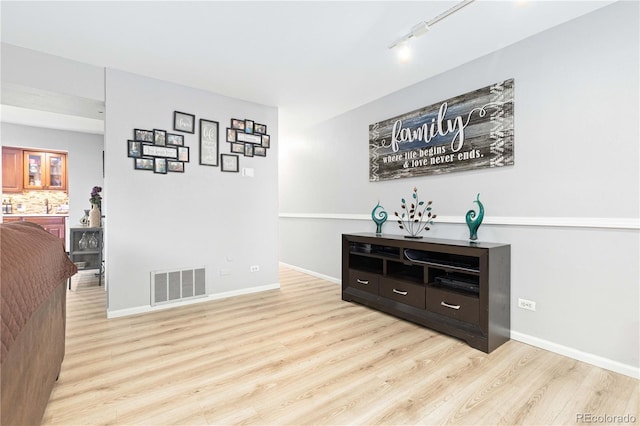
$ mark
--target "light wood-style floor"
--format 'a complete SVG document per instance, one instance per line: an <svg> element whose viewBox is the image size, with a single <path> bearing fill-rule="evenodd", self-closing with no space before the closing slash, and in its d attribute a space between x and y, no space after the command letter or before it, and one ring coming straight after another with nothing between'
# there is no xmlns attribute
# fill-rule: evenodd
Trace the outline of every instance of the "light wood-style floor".
<svg viewBox="0 0 640 426"><path fill-rule="evenodd" d="M73 283L77 289L68 293L67 349L59 382L55 385L43 424L70 425L120 424L125 425L265 424L276 425L463 424L467 425L518 424L580 424L579 415L633 415L639 421L637 380L511 340L489 355L468 347L465 343L359 305L341 301L339 286L283 267L281 271L281 289L107 321L105 314L105 292L92 279Z"/></svg>

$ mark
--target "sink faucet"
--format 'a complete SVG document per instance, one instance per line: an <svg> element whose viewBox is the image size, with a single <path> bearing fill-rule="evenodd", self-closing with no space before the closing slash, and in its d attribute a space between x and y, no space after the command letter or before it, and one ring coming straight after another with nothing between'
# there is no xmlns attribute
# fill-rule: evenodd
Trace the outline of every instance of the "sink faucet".
<svg viewBox="0 0 640 426"><path fill-rule="evenodd" d="M44 199L46 200L44 201L46 214L49 214L49 203L48 199Z"/></svg>

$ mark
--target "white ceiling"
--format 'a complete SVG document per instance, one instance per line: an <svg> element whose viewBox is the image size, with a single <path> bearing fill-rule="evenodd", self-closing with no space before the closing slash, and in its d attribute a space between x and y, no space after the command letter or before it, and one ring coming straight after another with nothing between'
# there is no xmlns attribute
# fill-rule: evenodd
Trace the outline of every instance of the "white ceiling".
<svg viewBox="0 0 640 426"><path fill-rule="evenodd" d="M387 45L405 34L417 23L430 20L460 2L452 1L294 1L99 2L93 1L59 2L4 1L0 1L3 42L102 67L110 67L280 108L280 117L286 125L305 124L330 118L388 94L609 4L614 1L477 1L433 26L429 33L412 41L413 57L408 63L401 63ZM29 104L20 104L20 97L11 99L11 105L38 109L31 92Z"/></svg>

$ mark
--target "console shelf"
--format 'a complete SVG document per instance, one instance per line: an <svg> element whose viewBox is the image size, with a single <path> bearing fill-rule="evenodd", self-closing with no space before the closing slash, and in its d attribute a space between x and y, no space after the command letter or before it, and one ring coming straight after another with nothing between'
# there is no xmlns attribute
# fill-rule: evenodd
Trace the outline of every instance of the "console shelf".
<svg viewBox="0 0 640 426"><path fill-rule="evenodd" d="M510 339L510 245L424 238L418 241L405 239L401 236L377 236L373 234L342 234L342 300L359 303L464 340L471 346L488 353Z"/></svg>

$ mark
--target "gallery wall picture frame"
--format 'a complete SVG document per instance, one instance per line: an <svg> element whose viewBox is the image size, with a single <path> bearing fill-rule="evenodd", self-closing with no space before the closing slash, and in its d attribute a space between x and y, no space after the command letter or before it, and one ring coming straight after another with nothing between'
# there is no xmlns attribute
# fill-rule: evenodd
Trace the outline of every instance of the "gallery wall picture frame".
<svg viewBox="0 0 640 426"><path fill-rule="evenodd" d="M267 128L267 126L263 124L255 123L254 126L254 133L261 134L266 134Z"/></svg>
<svg viewBox="0 0 640 426"><path fill-rule="evenodd" d="M200 144L199 149L199 165L218 166L219 154L219 144L218 135L219 123L216 121L204 119L200 119L200 131L199 140Z"/></svg>
<svg viewBox="0 0 640 426"><path fill-rule="evenodd" d="M184 144L184 137L183 135L173 134L167 133L167 137L166 142L167 145L178 146L183 146Z"/></svg>
<svg viewBox="0 0 640 426"><path fill-rule="evenodd" d="M179 131L181 132L195 134L195 115L183 112L178 111L174 111L174 115L173 130Z"/></svg>
<svg viewBox="0 0 640 426"><path fill-rule="evenodd" d="M231 128L227 128L226 131L226 138L227 142L232 142L230 143L236 142L236 129Z"/></svg>
<svg viewBox="0 0 640 426"><path fill-rule="evenodd" d="M242 120L238 119L231 119L231 127L227 128L226 139L231 144L230 151L236 154L242 154L246 157L267 157L267 151L270 147L270 135L267 134L267 124L256 123L254 120L246 119Z"/></svg>
<svg viewBox="0 0 640 426"><path fill-rule="evenodd" d="M244 154L245 150L245 144L243 143L239 143L235 142L237 143L231 143L231 149L230 149L232 153Z"/></svg>
<svg viewBox="0 0 640 426"><path fill-rule="evenodd" d="M239 156L230 154L221 154L221 172L239 172Z"/></svg>
<svg viewBox="0 0 640 426"><path fill-rule="evenodd" d="M181 162L189 162L190 160L190 151L188 146L180 146L182 147L177 147L177 160Z"/></svg>
<svg viewBox="0 0 640 426"><path fill-rule="evenodd" d="M166 130L155 129L153 130L154 138L154 144L160 146L165 146L166 144Z"/></svg>
<svg viewBox="0 0 640 426"><path fill-rule="evenodd" d="M137 141L153 143L154 141L154 132L151 130L138 129L134 129L134 140Z"/></svg>
<svg viewBox="0 0 640 426"><path fill-rule="evenodd" d="M245 122L244 120L236 119L232 119L231 122L231 128L243 131L245 130Z"/></svg>
<svg viewBox="0 0 640 426"><path fill-rule="evenodd" d="M154 163L153 169L154 173L162 174L166 174L167 172L167 159L165 158L159 158L157 157L153 159Z"/></svg>
<svg viewBox="0 0 640 426"><path fill-rule="evenodd" d="M128 140L128 157L133 158L138 158L142 157L142 142L140 141Z"/></svg>
<svg viewBox="0 0 640 426"><path fill-rule="evenodd" d="M166 158L176 160L178 159L179 152L178 151L179 148L186 148L184 147L174 147L160 146L148 144L142 144L142 157L151 157Z"/></svg>
<svg viewBox="0 0 640 426"><path fill-rule="evenodd" d="M134 169L139 170L146 170L150 171L154 169L154 159L150 158L135 158L134 163Z"/></svg>
<svg viewBox="0 0 640 426"><path fill-rule="evenodd" d="M185 163L181 161L169 160L167 162L167 171L170 172L175 172L184 173L185 169L184 165Z"/></svg>

